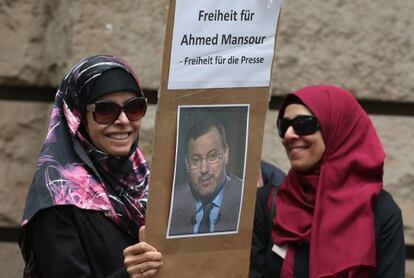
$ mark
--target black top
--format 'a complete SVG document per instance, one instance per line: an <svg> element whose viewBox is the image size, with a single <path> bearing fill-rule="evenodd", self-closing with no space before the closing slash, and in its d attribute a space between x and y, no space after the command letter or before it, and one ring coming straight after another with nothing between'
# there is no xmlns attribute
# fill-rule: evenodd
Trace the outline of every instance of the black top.
<svg viewBox="0 0 414 278"><path fill-rule="evenodd" d="M137 243L137 238L133 238L100 212L94 211L83 210L71 205L57 206L40 211L30 222L27 232L28 237L37 266L39 277L114 277L128 277L123 261L123 249L130 245Z"/></svg>
<svg viewBox="0 0 414 278"><path fill-rule="evenodd" d="M401 210L394 201L389 193L382 190L376 202L375 209L376 255L376 259L377 265L375 277L384 278L390 277L395 278L404 277L405 267L405 248ZM273 244L270 235L271 227L269 222L270 216L266 205L271 186L267 185L258 190L256 204L250 266L249 278L274 278L279 277L283 259L271 250ZM294 274L295 278L308 277L309 246L305 246L296 250L294 261Z"/></svg>
<svg viewBox="0 0 414 278"><path fill-rule="evenodd" d="M263 185L268 185L266 186L275 185L281 185L285 177L285 173L281 170L273 165L264 161L261 161L260 168L261 166L261 173L263 181Z"/></svg>

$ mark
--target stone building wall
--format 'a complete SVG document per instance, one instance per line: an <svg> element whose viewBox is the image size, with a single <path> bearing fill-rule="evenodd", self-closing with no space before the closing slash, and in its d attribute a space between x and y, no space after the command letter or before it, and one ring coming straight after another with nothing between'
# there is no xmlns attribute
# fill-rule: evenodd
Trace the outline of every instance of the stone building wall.
<svg viewBox="0 0 414 278"><path fill-rule="evenodd" d="M405 0L377 1L360 0L346 1L339 0L325 1L285 0L280 22L275 63L272 76L272 94L280 96L308 84L327 83L339 85L351 91L361 100L378 100L414 103L414 38L412 34L414 2ZM13 94L13 88L24 86L28 95L33 93L31 89L39 86L56 87L71 65L83 57L99 53L119 55L129 62L138 73L145 88L155 90L159 87L165 26L168 6L168 0L84 0L0 0L0 88L2 93ZM50 103L5 100L0 96L0 203L0 227L18 227L27 191L35 166L36 158L44 138L50 114ZM414 117L371 115L386 151L385 184L403 210L406 241L414 245L414 219L413 215L414 183ZM263 150L263 158L278 165L285 170L289 167L275 133L274 121L277 111L270 111L267 118ZM21 276L22 264L16 244L0 242L0 266L0 277ZM141 134L141 145L150 160L154 117L156 107L152 106L144 122ZM411 260L408 265L407 277L414 277L414 266Z"/></svg>

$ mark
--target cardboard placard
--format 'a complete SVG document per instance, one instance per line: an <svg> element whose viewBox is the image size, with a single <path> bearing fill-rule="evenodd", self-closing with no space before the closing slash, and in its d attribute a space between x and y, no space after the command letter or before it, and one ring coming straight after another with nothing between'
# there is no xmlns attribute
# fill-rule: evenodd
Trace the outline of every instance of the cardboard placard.
<svg viewBox="0 0 414 278"><path fill-rule="evenodd" d="M270 37L272 47L270 56L255 49L256 56L262 55L264 60L270 58L270 64L263 63L260 75L250 74L259 77L248 80L238 87L233 86L238 79L227 72L247 65L243 64L230 65L212 64L185 65L193 68L184 70L188 78L170 78L175 70L176 60L180 65L181 55L171 51L183 45L184 34L194 34L180 29L181 42L175 45L173 40L174 20L177 16L176 7L185 7L186 13L179 13L181 18L194 15L193 19L198 31L205 27L212 33L226 36L244 24L251 25L255 18L252 13L256 14L275 5L276 21L280 12L280 1L273 0L214 0L210 1L194 0L170 0L163 62L161 86L156 116L152 158L150 187L147 214L145 241L154 246L163 254L163 265L156 277L248 277L248 271L255 202L261 155L265 117L268 109L269 89L277 22L272 25L272 34L261 35ZM232 135L228 142L229 154L228 172L235 173L242 181L239 212L236 225L217 233L195 234L191 232L177 233L171 231L171 214L174 204L175 187L184 182L182 175L186 173L184 153L188 142L183 139L192 121L202 117L205 109L208 116L223 113L226 127ZM225 52L234 57L240 52L242 56L250 55L250 50L244 49L255 46L248 45L232 45ZM180 50L189 59L196 59L203 56L197 48ZM251 22L235 22L240 19L243 10L249 10ZM232 29L214 30L204 18L211 18L216 29L227 23ZM225 57L215 50L208 55L214 60L218 56ZM260 37L263 27L259 29L252 28L249 32L255 37L255 29ZM208 66L202 74L191 75L191 72L202 71L203 66ZM236 118L231 118L235 111L241 115ZM242 69L235 77L242 75L246 69ZM211 45L201 47L208 50ZM182 19L188 25L188 19ZM248 65L248 72L253 69ZM265 78L259 82L255 81Z"/></svg>

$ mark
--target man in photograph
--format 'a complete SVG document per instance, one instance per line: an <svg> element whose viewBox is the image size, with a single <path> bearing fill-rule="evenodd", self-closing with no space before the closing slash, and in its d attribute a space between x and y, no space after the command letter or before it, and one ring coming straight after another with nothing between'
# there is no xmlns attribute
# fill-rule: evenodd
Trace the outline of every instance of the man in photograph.
<svg viewBox="0 0 414 278"><path fill-rule="evenodd" d="M188 182L175 187L173 201L169 235L198 234L218 232L236 231L239 215L242 190L242 183L241 179L231 174L227 170L227 165L229 161L229 148L224 127L220 122L204 120L197 123L190 128L185 139L185 165Z"/></svg>

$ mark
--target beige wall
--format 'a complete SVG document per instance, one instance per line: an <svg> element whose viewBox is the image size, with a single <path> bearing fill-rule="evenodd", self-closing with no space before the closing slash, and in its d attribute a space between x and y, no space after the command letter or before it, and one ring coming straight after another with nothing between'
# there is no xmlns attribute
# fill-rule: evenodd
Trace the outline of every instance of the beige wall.
<svg viewBox="0 0 414 278"><path fill-rule="evenodd" d="M337 84L351 90L360 98L405 101L414 101L414 42L412 34L414 2L405 0L360 0L346 1L340 0L322 1L290 0L284 2L280 23L277 47L277 56L272 78L273 93L279 95L308 84L325 83ZM17 0L0 2L0 34L4 39L0 40L0 84L57 85L68 68L84 56L100 53L109 53L122 56L133 65L147 88L157 89L159 85L164 34L168 0L142 0L138 1L124 0L115 1L107 0L62 0L48 1Z"/></svg>

